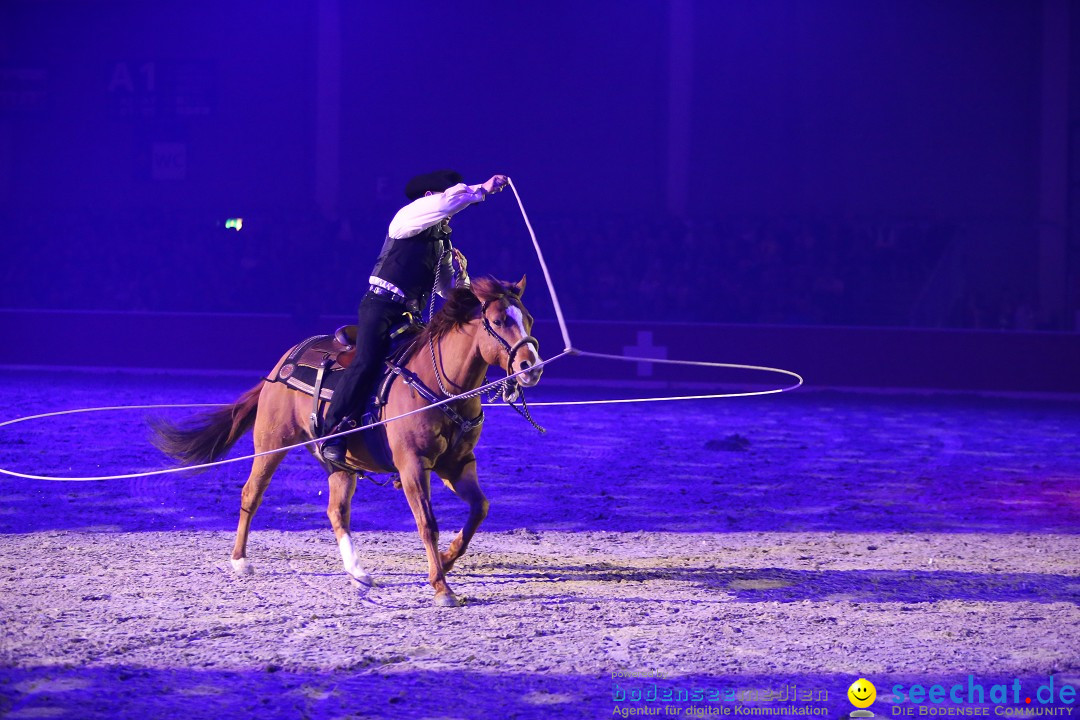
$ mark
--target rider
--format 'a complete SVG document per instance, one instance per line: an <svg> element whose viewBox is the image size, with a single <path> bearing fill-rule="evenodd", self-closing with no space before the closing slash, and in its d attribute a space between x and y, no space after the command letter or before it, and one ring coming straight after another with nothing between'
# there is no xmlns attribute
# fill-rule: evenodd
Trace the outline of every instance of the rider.
<svg viewBox="0 0 1080 720"><path fill-rule="evenodd" d="M350 416L361 411L388 351L390 330L408 309L418 313L435 283L438 265L438 294L444 297L451 287L469 286L465 257L450 241L450 218L470 204L481 201L489 194L501 191L509 181L505 175L495 175L481 185L465 185L461 174L451 170L442 170L415 177L406 184L405 194L412 202L401 208L391 221L388 234L368 281L369 287L359 306L355 359L344 372L334 393L325 423L331 434L342 431L355 422ZM324 459L336 463L343 463L348 436L326 440L320 448ZM455 271L452 260L458 263Z"/></svg>

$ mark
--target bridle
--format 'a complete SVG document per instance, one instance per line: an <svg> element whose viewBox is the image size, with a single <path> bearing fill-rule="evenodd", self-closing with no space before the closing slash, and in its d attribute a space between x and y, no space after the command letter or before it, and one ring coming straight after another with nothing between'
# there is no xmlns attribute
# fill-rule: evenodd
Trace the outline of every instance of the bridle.
<svg viewBox="0 0 1080 720"><path fill-rule="evenodd" d="M539 341L531 335L527 335L512 345L493 328L485 312L492 301L482 302L481 309L481 316L483 327L507 352L507 359L506 366L507 378L493 388L491 400L501 394L509 405L513 408L537 430L541 433L546 433L545 429L533 420L529 411L525 397L524 389L513 377L513 360L519 350L526 345L532 345L535 353L539 356ZM521 401L520 409L510 398L510 393L516 392Z"/></svg>
<svg viewBox="0 0 1080 720"><path fill-rule="evenodd" d="M539 356L539 341L530 335L525 336L512 345L508 341L495 331L486 315L486 310L492 301L484 301L481 306L481 317L484 328L507 352L506 372L508 376L513 375L513 360L519 350L526 345L532 345L535 353Z"/></svg>

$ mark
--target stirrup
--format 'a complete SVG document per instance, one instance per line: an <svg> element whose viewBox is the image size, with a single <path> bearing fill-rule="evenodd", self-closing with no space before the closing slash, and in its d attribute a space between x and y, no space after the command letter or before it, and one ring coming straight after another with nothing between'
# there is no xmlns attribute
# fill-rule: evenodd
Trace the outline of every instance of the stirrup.
<svg viewBox="0 0 1080 720"><path fill-rule="evenodd" d="M319 453L324 461L336 465L340 465L344 463L347 455L347 439L343 437L339 438L333 438L319 444Z"/></svg>
<svg viewBox="0 0 1080 720"><path fill-rule="evenodd" d="M348 436L343 436L321 441L316 444L318 455L325 462L344 467L347 453ZM333 435L357 427L357 422L348 414L324 435Z"/></svg>

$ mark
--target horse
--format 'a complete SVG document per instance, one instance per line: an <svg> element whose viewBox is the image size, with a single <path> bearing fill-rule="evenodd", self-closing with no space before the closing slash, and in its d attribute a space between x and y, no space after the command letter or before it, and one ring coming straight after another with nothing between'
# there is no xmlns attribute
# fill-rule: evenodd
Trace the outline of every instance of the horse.
<svg viewBox="0 0 1080 720"><path fill-rule="evenodd" d="M438 606L455 607L463 602L448 586L445 576L464 553L477 529L488 513L489 503L479 484L474 449L481 433L481 399L475 395L446 404L461 418L475 418L461 425L437 407L393 420L383 426L392 467L369 452L360 432L348 435L346 465L371 473L397 472L426 553L429 579ZM542 371L537 342L530 334L534 320L520 300L526 286L524 276L515 284L486 277L451 291L447 301L423 329L401 366L428 388L443 388L443 398L472 391L483 384L488 366L504 368L524 388L538 384ZM252 430L256 454L314 439L309 424L313 398L282 383L263 380L232 404L197 417L184 427L160 423L155 429L155 444L181 465L196 465L222 458L241 436ZM365 587L374 585L371 575L361 566L350 532L351 501L356 487L357 471L323 464L329 475L329 500L327 513L335 535L346 574ZM241 496L239 523L231 556L232 569L240 575L253 572L246 548L253 517L273 474L288 451L255 457ZM438 527L431 503L430 478L432 472L469 507L467 522L443 553L438 548ZM396 418L429 405L414 384L393 381L381 417ZM285 354L268 377L274 378L289 354Z"/></svg>

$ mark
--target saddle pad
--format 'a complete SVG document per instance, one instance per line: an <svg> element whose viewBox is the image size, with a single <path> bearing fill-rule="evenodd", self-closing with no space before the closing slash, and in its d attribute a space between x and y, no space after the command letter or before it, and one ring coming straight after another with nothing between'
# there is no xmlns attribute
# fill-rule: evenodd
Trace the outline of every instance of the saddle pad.
<svg viewBox="0 0 1080 720"><path fill-rule="evenodd" d="M343 345L338 338L341 332L334 335L321 335L308 338L291 349L275 376L267 380L283 383L309 396L314 394L315 381L319 368L328 357L331 363L325 371L320 396L324 400L330 400L341 375L341 371L350 364L355 355L355 348L350 345Z"/></svg>

